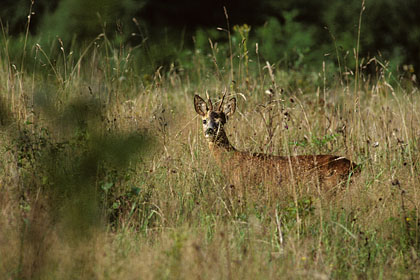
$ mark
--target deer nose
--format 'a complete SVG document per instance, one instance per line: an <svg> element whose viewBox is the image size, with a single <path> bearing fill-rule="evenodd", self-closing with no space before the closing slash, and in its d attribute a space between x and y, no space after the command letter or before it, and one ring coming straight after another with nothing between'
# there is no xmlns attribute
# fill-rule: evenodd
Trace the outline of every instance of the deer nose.
<svg viewBox="0 0 420 280"><path fill-rule="evenodd" d="M206 135L210 135L214 134L214 129L212 128L207 128L205 132Z"/></svg>

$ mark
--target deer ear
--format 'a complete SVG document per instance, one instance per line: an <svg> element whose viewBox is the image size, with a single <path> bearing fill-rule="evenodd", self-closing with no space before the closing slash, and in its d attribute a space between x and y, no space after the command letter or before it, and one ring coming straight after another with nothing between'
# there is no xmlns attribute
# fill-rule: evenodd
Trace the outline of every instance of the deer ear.
<svg viewBox="0 0 420 280"><path fill-rule="evenodd" d="M196 113L204 117L206 114L208 110L207 104L200 96L196 95L194 97L194 105Z"/></svg>
<svg viewBox="0 0 420 280"><path fill-rule="evenodd" d="M223 110L227 117L229 117L234 114L234 113L236 110L236 98L231 98L225 105Z"/></svg>

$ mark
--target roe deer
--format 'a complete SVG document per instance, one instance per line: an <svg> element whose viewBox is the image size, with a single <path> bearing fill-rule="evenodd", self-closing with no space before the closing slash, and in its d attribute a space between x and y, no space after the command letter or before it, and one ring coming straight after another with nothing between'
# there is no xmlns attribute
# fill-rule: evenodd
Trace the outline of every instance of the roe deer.
<svg viewBox="0 0 420 280"><path fill-rule="evenodd" d="M297 183L307 182L315 179L323 187L329 189L348 179L351 174L359 169L355 163L343 157L331 155L309 155L287 156L279 156L257 153L242 152L235 149L230 143L225 132L224 127L229 117L234 114L236 107L236 99L232 98L224 105L225 94L220 104L215 110L209 97L207 103L199 96L195 94L194 101L194 105L196 113L201 116L203 125L204 135L209 144L209 148L223 172L229 179L230 183L234 185L240 185L244 183L270 183L275 185L279 185L293 181Z"/></svg>

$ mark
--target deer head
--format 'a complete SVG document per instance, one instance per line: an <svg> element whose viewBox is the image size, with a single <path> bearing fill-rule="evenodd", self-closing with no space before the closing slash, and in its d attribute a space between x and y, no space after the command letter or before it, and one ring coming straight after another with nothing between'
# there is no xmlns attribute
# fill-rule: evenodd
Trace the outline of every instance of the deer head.
<svg viewBox="0 0 420 280"><path fill-rule="evenodd" d="M196 113L201 116L203 125L203 131L206 139L210 142L217 142L221 136L225 136L223 128L229 117L235 113L236 107L236 98L232 98L224 105L225 94L224 93L220 105L215 110L212 103L209 97L207 103L199 96L195 94L194 101L194 105Z"/></svg>

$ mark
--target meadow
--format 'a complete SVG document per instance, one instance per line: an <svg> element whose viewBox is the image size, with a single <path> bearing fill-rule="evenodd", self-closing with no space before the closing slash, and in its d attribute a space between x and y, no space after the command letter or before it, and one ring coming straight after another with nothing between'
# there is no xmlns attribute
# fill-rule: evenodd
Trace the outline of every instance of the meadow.
<svg viewBox="0 0 420 280"><path fill-rule="evenodd" d="M3 33L0 54L0 279L413 279L420 278L420 190L420 97L415 78L410 72L394 73L389 71L387 63L376 58L359 58L356 48L354 57L346 57L357 69L348 68L344 59L338 59L338 69L325 62L314 71L302 71L277 67L259 57L258 49L242 44L222 47L210 41L210 53L194 52L189 55L189 68L175 63L143 73L136 70L137 65L150 63L144 56L135 56L137 49L114 44L103 34L79 50L68 49L58 38L47 49L26 36L14 41ZM280 186L249 185L244 196L238 199L212 158L201 130L201 121L194 112L193 101L194 94L205 96L206 90L215 102L225 90L238 100L237 111L226 128L230 141L240 150L278 155L317 154L338 154L361 164L360 174L334 193L323 192L314 184L303 185L298 183Z"/></svg>

